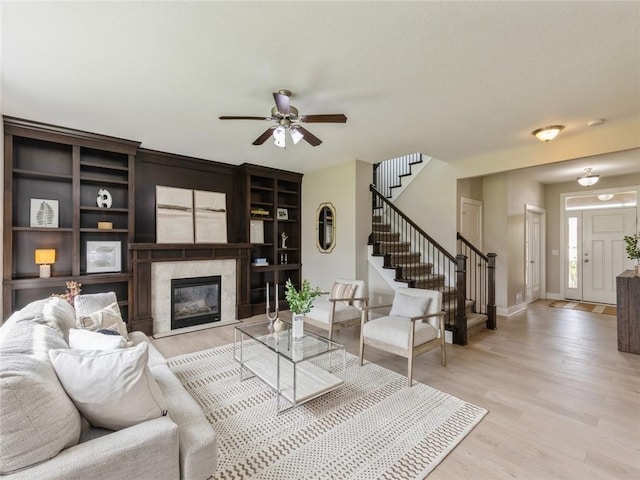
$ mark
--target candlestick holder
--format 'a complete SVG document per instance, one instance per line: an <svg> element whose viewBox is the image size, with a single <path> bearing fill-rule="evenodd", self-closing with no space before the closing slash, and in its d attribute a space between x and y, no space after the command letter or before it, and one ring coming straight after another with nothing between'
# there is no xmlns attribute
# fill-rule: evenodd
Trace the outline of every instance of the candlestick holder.
<svg viewBox="0 0 640 480"><path fill-rule="evenodd" d="M266 316L269 321L269 330L272 330L274 322L278 317L279 313L278 290L278 283L275 283L275 311L273 316L271 316L270 309L270 299L269 301L270 293L269 288L269 284L267 281L266 288Z"/></svg>

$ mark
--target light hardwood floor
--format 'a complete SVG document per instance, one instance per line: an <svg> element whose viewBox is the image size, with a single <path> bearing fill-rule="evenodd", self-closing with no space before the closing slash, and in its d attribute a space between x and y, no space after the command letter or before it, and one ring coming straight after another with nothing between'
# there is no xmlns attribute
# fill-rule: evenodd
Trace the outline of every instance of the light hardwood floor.
<svg viewBox="0 0 640 480"><path fill-rule="evenodd" d="M492 479L574 479L587 480L640 479L640 355L617 352L616 316L550 308L547 301L537 301L524 312L508 318L499 317L497 331L482 331L471 337L467 347L447 345L447 367L440 366L439 349L419 356L414 367L414 379L488 409L490 413L431 474L428 480ZM179 355L233 342L233 325L153 340L154 344L166 356ZM365 352L365 359L406 375L406 359L370 349ZM348 351L357 355L359 328L339 331L334 339L346 345ZM258 321L259 316L246 321Z"/></svg>

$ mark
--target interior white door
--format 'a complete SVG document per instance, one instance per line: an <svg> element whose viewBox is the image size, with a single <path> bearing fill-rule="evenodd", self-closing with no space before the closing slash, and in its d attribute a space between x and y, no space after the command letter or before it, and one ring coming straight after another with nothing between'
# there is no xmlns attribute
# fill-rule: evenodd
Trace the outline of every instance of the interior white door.
<svg viewBox="0 0 640 480"><path fill-rule="evenodd" d="M542 265L541 260L541 236L542 214L528 210L526 213L526 261L525 276L526 294L526 302L530 303L541 298L541 269Z"/></svg>
<svg viewBox="0 0 640 480"><path fill-rule="evenodd" d="M460 225L459 230L460 234L479 250L482 251L482 231L483 225L482 210L483 202L462 197L461 198Z"/></svg>
<svg viewBox="0 0 640 480"><path fill-rule="evenodd" d="M615 277L629 267L630 262L626 256L623 236L633 234L636 230L636 208L622 208L621 209L599 210L585 210L582 215L583 225L582 266L583 288L583 300L593 302L612 304L616 303Z"/></svg>

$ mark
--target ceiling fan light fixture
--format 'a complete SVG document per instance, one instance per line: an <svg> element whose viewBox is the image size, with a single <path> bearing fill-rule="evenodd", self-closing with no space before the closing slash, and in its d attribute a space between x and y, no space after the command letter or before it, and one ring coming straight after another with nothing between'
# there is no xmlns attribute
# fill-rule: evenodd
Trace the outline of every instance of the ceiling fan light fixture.
<svg viewBox="0 0 640 480"><path fill-rule="evenodd" d="M281 126L276 127L273 132L274 142L275 145L282 148L286 148L286 131L285 127Z"/></svg>
<svg viewBox="0 0 640 480"><path fill-rule="evenodd" d="M294 144L296 144L301 140L305 137L304 136L297 128L293 127L294 128L290 128L290 134Z"/></svg>
<svg viewBox="0 0 640 480"><path fill-rule="evenodd" d="M535 137L541 141L548 142L554 139L565 127L561 125L552 125L554 126L549 126L537 129L532 132Z"/></svg>
<svg viewBox="0 0 640 480"><path fill-rule="evenodd" d="M577 178L578 183L582 186L587 187L593 186L595 184L599 181L599 175L592 174L592 168L585 168L585 175Z"/></svg>

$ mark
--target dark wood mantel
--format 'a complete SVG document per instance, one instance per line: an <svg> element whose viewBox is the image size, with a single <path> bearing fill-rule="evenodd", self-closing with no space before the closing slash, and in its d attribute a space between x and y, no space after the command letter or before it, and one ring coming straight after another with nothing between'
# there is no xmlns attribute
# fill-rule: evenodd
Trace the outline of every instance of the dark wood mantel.
<svg viewBox="0 0 640 480"><path fill-rule="evenodd" d="M151 315L151 266L153 262L160 262L221 260L236 259L236 315L238 319L246 318L251 315L251 306L249 302L249 289L250 257L251 245L247 243L207 244L173 244L133 243L128 246L132 255L133 291L128 293L133 302L132 317L129 321L131 330L139 330L149 335L153 334L153 319Z"/></svg>

